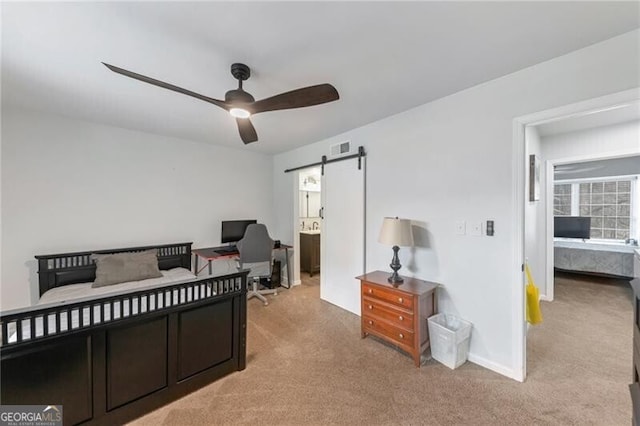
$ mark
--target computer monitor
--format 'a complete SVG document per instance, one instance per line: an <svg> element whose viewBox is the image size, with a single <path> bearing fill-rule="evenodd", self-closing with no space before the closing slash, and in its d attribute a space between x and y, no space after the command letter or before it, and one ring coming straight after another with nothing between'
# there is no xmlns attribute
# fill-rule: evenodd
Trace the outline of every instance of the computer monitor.
<svg viewBox="0 0 640 426"><path fill-rule="evenodd" d="M591 217L563 216L554 216L554 237L590 239Z"/></svg>
<svg viewBox="0 0 640 426"><path fill-rule="evenodd" d="M248 225L257 223L257 220L232 220L230 221L222 221L221 238L221 243L234 243L242 239Z"/></svg>

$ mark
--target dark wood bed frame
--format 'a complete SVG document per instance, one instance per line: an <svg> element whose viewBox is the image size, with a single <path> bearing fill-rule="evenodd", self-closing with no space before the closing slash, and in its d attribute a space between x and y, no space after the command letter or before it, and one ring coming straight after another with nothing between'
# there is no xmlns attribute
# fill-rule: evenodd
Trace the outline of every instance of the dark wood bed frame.
<svg viewBox="0 0 640 426"><path fill-rule="evenodd" d="M116 424L128 421L189 393L225 375L246 368L246 316L247 270L235 273L204 278L88 300L63 302L0 313L0 326L2 334L0 353L1 375L0 403L14 405L34 404L63 405L63 424ZM40 295L51 288L77 283L94 281L95 265L91 258L91 253L116 253L157 249L160 269L183 267L191 270L191 243L174 244L38 256ZM77 326L72 327L73 316L79 319Z"/></svg>

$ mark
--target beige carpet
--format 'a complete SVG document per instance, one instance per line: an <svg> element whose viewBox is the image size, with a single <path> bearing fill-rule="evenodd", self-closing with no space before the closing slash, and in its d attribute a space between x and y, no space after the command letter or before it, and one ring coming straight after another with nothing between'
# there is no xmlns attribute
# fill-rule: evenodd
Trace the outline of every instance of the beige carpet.
<svg viewBox="0 0 640 426"><path fill-rule="evenodd" d="M302 285L272 297L267 308L252 298L248 311L248 365L245 371L234 373L196 392L135 421L133 425L157 425L252 424L277 425L376 424L393 425L566 424L625 425L630 423L631 407L627 385L631 380L632 308L629 286L609 281L594 283L569 277L557 277L556 302L543 304L544 324L531 329L528 340L529 376L525 383L517 382L468 362L454 371L431 359L419 369L415 368L410 358L372 338L361 339L359 317L320 300L317 276Z"/></svg>

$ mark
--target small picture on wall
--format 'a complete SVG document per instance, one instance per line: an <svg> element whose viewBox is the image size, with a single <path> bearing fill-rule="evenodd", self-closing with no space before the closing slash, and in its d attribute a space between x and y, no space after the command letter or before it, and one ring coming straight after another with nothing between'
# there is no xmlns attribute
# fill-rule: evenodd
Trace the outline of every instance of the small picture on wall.
<svg viewBox="0 0 640 426"><path fill-rule="evenodd" d="M540 198L540 164L539 160L537 156L532 153L529 157L529 201L538 201Z"/></svg>

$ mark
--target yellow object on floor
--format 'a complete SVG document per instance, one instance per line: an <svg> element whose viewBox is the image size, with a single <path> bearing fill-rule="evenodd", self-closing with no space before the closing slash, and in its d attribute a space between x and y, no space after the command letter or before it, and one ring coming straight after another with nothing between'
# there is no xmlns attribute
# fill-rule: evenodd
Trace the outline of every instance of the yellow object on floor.
<svg viewBox="0 0 640 426"><path fill-rule="evenodd" d="M531 324L538 324L543 321L542 314L540 309L539 296L539 289L535 286L528 264L525 263L525 271L527 276L526 295L526 320Z"/></svg>

